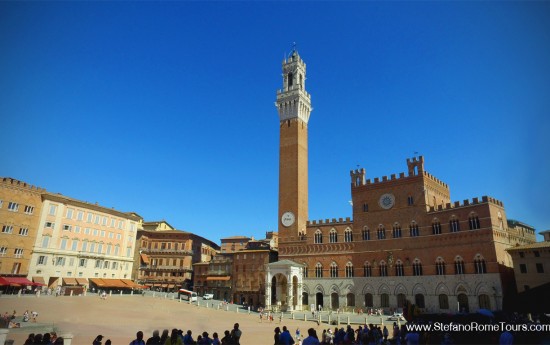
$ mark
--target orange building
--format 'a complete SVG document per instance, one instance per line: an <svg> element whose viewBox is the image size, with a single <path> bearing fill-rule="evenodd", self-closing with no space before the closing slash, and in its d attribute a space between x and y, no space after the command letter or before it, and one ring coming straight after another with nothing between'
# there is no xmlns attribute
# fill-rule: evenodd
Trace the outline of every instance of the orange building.
<svg viewBox="0 0 550 345"><path fill-rule="evenodd" d="M136 261L140 264L135 278L143 285L164 291L171 291L180 287L191 289L193 277L193 263L210 261L218 249L218 245L200 236L187 232L174 229L164 222L145 222L143 227L150 230L139 230L137 234L137 244Z"/></svg>
<svg viewBox="0 0 550 345"><path fill-rule="evenodd" d="M42 207L41 195L45 190L11 178L1 178L0 184L0 275L5 276L26 277L29 272L32 250L33 245L37 236L40 215Z"/></svg>

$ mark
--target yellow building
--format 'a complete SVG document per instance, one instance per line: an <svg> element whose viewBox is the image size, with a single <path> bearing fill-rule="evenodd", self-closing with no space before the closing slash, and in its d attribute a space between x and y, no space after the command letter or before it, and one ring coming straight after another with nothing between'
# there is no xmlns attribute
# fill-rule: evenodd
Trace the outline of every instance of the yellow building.
<svg viewBox="0 0 550 345"><path fill-rule="evenodd" d="M121 279L130 280L132 271L136 234L141 217L134 213L126 213L102 206L81 201L58 194L44 192L42 196L42 206L37 234L33 249L29 272L29 276L36 281L43 281L48 287L53 289L59 286L85 286L91 283L93 288L126 287ZM114 279L106 283L103 279Z"/></svg>

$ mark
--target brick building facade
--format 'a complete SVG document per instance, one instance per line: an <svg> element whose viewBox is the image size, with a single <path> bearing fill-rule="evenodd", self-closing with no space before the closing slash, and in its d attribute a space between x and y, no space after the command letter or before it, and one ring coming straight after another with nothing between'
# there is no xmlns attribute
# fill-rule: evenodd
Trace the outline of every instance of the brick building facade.
<svg viewBox="0 0 550 345"><path fill-rule="evenodd" d="M279 267L277 275L266 275L266 305L279 301L286 308L298 310L313 303L331 309L353 309L371 307L389 309L414 305L421 311L438 312L475 311L480 308L497 310L503 308L503 299L512 280L512 261L505 248L534 242L536 236L508 226L505 209L501 201L485 196L462 201L451 201L449 186L425 170L423 156L407 159L407 172L367 180L365 169L350 171L353 218L307 221L307 128L311 106L309 94L305 90L305 64L296 51L283 62L283 89L277 92L277 101L280 123L279 236L279 259L296 265L290 265L286 272Z"/></svg>

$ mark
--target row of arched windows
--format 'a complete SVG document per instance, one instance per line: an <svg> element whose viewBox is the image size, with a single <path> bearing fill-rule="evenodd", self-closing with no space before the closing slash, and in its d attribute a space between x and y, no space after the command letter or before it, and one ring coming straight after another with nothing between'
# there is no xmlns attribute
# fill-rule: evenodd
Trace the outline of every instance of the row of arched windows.
<svg viewBox="0 0 550 345"><path fill-rule="evenodd" d="M367 293L365 296L365 307L377 307L388 308L390 307L389 298L389 294L383 293L379 295L379 302L375 306L373 294ZM468 296L464 294L458 294L457 299L458 305L462 311L468 311L469 305ZM485 294L480 294L478 297L479 308L486 309L491 309L490 297ZM448 294L439 294L438 296L439 308L444 310L449 308L450 310ZM421 308L425 308L425 296L422 294L414 294L414 302L417 307ZM397 295L397 307L403 308L408 300L403 293ZM349 297L347 301L350 301Z"/></svg>
<svg viewBox="0 0 550 345"><path fill-rule="evenodd" d="M431 224L431 235L437 235L442 234L443 230L440 222L436 217ZM418 224L413 220L409 225L409 237L416 237L420 236L420 232ZM469 229L471 230L480 229L480 223L477 215L472 215L468 220ZM400 224L396 222L393 226L391 232L392 238L402 238L403 234L402 229ZM460 221L454 217L449 222L449 232L454 233L460 231ZM380 240L387 238L387 232L384 225L380 224L376 230L376 238ZM369 227L365 226L361 232L361 240L366 241L371 240L371 233ZM336 229L331 229L328 238L329 243L338 243L338 234ZM344 242L351 242L354 240L353 231L348 227L344 232ZM323 235L321 230L318 228L314 234L314 243L319 244L323 244Z"/></svg>
<svg viewBox="0 0 550 345"><path fill-rule="evenodd" d="M473 259L474 272L466 272L464 260L459 256L456 257L453 265L454 269L452 273L456 275L469 273L482 274L487 273L486 263L483 257L479 254ZM370 277L374 274L383 277L388 276L388 264L382 260L377 264L366 261L363 266L362 271L364 277ZM435 263L435 275L447 275L447 265L443 259L439 257ZM412 276L423 276L423 265L419 259L415 259L412 264ZM395 276L405 276L405 270L402 260L397 260L393 267ZM350 261L345 265L344 277L354 277L356 269ZM328 277L339 277L339 269L336 262L332 262L328 270ZM318 262L315 266L315 277L320 278L327 277L324 272L325 270L322 264ZM304 273L307 278L307 268Z"/></svg>

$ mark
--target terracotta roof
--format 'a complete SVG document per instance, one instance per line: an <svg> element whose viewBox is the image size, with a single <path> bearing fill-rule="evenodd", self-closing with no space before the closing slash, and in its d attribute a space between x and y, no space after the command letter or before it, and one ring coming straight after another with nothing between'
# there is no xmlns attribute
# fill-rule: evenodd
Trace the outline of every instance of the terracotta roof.
<svg viewBox="0 0 550 345"><path fill-rule="evenodd" d="M220 239L222 240L237 239L252 239L246 236L229 236L231 237L227 237Z"/></svg>
<svg viewBox="0 0 550 345"><path fill-rule="evenodd" d="M550 248L550 241L545 241L541 242L538 242L530 244L520 246L512 247L505 249L508 251L514 251L530 249L546 248Z"/></svg>

